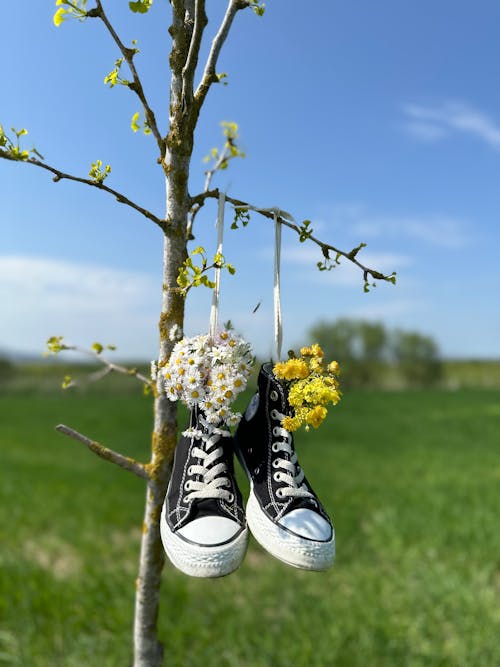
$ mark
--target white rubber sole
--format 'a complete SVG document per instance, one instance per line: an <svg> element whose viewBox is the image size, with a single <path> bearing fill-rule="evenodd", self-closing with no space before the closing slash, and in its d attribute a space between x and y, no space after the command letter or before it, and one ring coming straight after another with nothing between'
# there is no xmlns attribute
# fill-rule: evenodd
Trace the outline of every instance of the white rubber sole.
<svg viewBox="0 0 500 667"><path fill-rule="evenodd" d="M248 525L253 535L263 548L267 550L270 554L289 565L302 569L319 571L328 569L333 563L335 556L335 538L333 532L331 540L324 542L303 538L281 527L268 518L259 505L252 488L249 497L246 508L246 514Z"/></svg>
<svg viewBox="0 0 500 667"><path fill-rule="evenodd" d="M169 559L175 567L187 575L195 577L214 578L228 575L239 567L245 555L248 541L248 531L246 527L232 541L211 547L200 545L186 541L170 530L164 516L165 510L164 504L160 522L160 532L164 549Z"/></svg>

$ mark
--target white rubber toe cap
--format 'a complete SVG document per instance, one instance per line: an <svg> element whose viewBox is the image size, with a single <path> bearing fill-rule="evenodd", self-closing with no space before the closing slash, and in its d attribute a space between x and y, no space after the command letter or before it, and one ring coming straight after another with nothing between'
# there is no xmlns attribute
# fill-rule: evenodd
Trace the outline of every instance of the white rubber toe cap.
<svg viewBox="0 0 500 667"><path fill-rule="evenodd" d="M288 513L280 519L279 524L297 535L311 540L322 541L329 541L332 537L332 526L322 516L311 510L304 508L298 508Z"/></svg>
<svg viewBox="0 0 500 667"><path fill-rule="evenodd" d="M241 530L241 526L236 522L226 517L214 516L206 516L193 520L177 531L180 536L194 543L205 546L212 546L228 542Z"/></svg>

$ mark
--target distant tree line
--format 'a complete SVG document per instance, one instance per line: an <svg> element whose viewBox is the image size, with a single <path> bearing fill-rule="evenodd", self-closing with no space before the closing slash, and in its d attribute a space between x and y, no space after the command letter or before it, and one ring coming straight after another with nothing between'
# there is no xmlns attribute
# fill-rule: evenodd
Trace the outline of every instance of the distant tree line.
<svg viewBox="0 0 500 667"><path fill-rule="evenodd" d="M383 323L349 319L340 319L332 322L324 321L317 324L310 330L309 338L321 345L328 359L336 359L341 365L343 387L427 387L438 383L442 376L442 367L438 346L432 337L416 332L397 329L388 329Z"/></svg>
<svg viewBox="0 0 500 667"><path fill-rule="evenodd" d="M6 358L0 356L0 385L5 382L11 379L15 372L14 366L12 362Z"/></svg>

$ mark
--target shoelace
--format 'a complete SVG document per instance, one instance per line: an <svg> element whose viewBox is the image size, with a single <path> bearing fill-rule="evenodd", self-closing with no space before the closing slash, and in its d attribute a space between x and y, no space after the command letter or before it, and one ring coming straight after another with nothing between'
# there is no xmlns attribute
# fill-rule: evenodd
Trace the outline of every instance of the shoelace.
<svg viewBox="0 0 500 667"><path fill-rule="evenodd" d="M221 437L230 437L230 432L215 427L207 422L200 416L199 421L203 428L199 433L199 437L205 445L205 448L193 447L192 452L193 457L201 460L201 463L190 466L187 471L189 476L199 475L201 479L196 480L190 479L185 482L184 489L189 492L184 498L185 503L196 499L205 499L209 498L224 499L231 503L234 499L234 494L225 487L230 486L231 482L227 474L227 466L223 461L216 463L223 455L223 448L219 446L213 449Z"/></svg>
<svg viewBox="0 0 500 667"><path fill-rule="evenodd" d="M283 438L280 440L274 440L272 444L272 451L277 454L278 452L282 451L288 454L288 460L279 456L273 459L273 467L277 469L273 475L273 479L286 485L278 488L276 492L277 498L292 497L314 497L303 481L305 476L304 473L298 464L297 456L292 445L292 436L287 430L279 426L275 426L272 432L275 437ZM271 412L271 418L277 420L281 423L285 415L274 409Z"/></svg>

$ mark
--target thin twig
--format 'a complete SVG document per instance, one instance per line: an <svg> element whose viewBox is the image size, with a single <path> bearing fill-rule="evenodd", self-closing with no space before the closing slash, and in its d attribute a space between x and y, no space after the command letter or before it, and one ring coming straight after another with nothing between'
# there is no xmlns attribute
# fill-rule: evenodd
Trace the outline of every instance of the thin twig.
<svg viewBox="0 0 500 667"><path fill-rule="evenodd" d="M127 470L144 479L149 480L149 475L145 465L129 457L126 457L108 448L67 426L63 424L56 425L57 431L82 443L90 450L100 457L126 470Z"/></svg>
<svg viewBox="0 0 500 667"><path fill-rule="evenodd" d="M228 142L226 142L217 161L216 162L213 167L205 172L206 176L204 191L205 192L209 191L210 186L213 176L221 167L224 163L228 161L231 157L230 153L228 149Z"/></svg>
<svg viewBox="0 0 500 667"><path fill-rule="evenodd" d="M386 275L374 269L369 268L361 263L356 256L358 248L350 251L344 251L330 244L324 242L309 233L306 238L320 247L325 258L329 258L330 251L349 260L362 270L365 282L369 274L374 280L384 280L388 282L394 282L394 274L390 275ZM245 201L230 196L226 194L225 197L226 201L232 204L236 209L253 210L268 219L274 220L274 209L259 208ZM197 207L196 212L204 203L207 198L219 198L219 190L215 189L201 193L197 196L191 197L191 207ZM300 236L304 232L299 226L288 219L278 214L278 221L293 230ZM279 212L279 208L275 210Z"/></svg>
<svg viewBox="0 0 500 667"><path fill-rule="evenodd" d="M127 86L136 94L142 103L147 123L156 139L160 152L160 159L163 160L166 149L165 141L162 137L159 131L154 113L145 95L141 80L137 72L133 59L136 53L136 49L126 47L120 39L114 28L110 22L104 10L101 0L96 0L96 12L92 15L100 18L118 47L128 65L134 81Z"/></svg>
<svg viewBox="0 0 500 667"><path fill-rule="evenodd" d="M213 40L201 80L196 90L195 99L199 109L201 108L212 83L217 82L216 69L217 62L222 46L226 40L235 16L238 11L250 6L247 0L230 0L223 19L218 31Z"/></svg>
<svg viewBox="0 0 500 667"><path fill-rule="evenodd" d="M224 161L228 161L231 157L226 146L224 146L218 160L213 167L205 172L206 177L204 191L205 192L209 191L210 184L214 174L220 168ZM189 241L192 237L192 231L195 219L199 211L205 205L205 199L192 207L189 218L186 231L186 237Z"/></svg>
<svg viewBox="0 0 500 667"><path fill-rule="evenodd" d="M160 227L164 232L166 229L166 221L158 217L143 207L137 204L121 193L114 189L107 186L101 182L68 174L42 161L32 157L25 160L20 160L15 158L6 151L0 149L0 157L11 161L32 164L48 171L54 174L54 183L64 179L85 184L106 192L114 196L118 202L126 205L137 211Z"/></svg>
<svg viewBox="0 0 500 667"><path fill-rule="evenodd" d="M228 136L226 143L223 147L220 155L213 167L205 172L206 177L205 181L204 190L205 193L209 191L210 185L214 174L221 168L224 163L228 163L232 159L241 156L240 152L236 155L232 154L229 147L235 146L233 140ZM199 211L204 206L205 200L195 204L191 209L187 227L187 231L186 236L188 240L192 239L192 231L195 219Z"/></svg>
<svg viewBox="0 0 500 667"><path fill-rule="evenodd" d="M134 377L143 384L149 387L154 390L154 384L150 378L148 378L138 371L135 367L129 368L125 366L111 362L99 352L97 350L84 348L76 345L70 345L63 343L61 345L61 351L73 351L81 353L91 357L104 366L105 367L88 377L89 381L97 381L113 372L117 372L132 377Z"/></svg>

